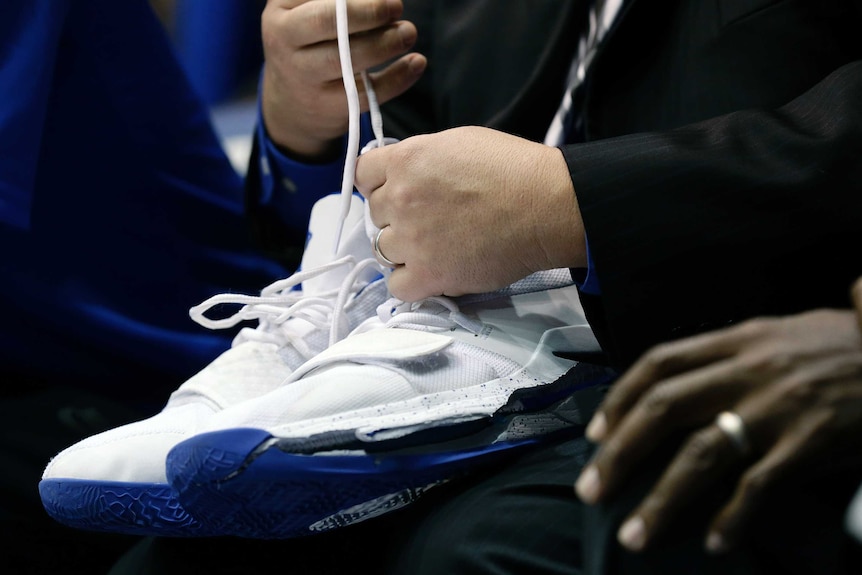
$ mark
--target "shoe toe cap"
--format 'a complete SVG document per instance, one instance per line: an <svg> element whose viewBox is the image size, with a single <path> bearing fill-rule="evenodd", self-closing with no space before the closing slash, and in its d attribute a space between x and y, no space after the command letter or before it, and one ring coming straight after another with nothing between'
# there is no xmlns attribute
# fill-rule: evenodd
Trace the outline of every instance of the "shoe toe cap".
<svg viewBox="0 0 862 575"><path fill-rule="evenodd" d="M128 424L87 438L63 450L50 461L43 474L43 479L72 479L98 481L148 483L166 483L165 456L178 443L196 432L204 419L214 413L211 407L199 404L190 404L166 410L148 419Z"/></svg>

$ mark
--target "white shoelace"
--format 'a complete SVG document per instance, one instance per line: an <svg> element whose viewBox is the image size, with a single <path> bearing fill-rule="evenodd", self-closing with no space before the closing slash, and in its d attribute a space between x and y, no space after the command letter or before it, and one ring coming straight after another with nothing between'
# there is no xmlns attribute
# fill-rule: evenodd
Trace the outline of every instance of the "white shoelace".
<svg viewBox="0 0 862 575"><path fill-rule="evenodd" d="M314 269L298 272L285 279L279 280L264 288L259 296L236 294L219 294L190 309L190 315L194 321L210 329L223 329L232 327L245 320L259 320L257 328L243 328L232 342L234 346L245 341L252 340L291 346L308 360L320 350L312 350L303 337L304 330L291 329L296 323L287 322L291 319L304 320L319 329L328 329L330 345L346 336L350 328L346 309L353 297L367 284L359 279L360 274L369 267L383 268L372 258L358 261L351 256L346 256ZM341 189L342 203L335 245L337 252L351 204L360 136L360 104L350 51L346 0L336 0L336 19L339 54L348 107L348 144ZM346 266L352 268L338 288L309 296L297 289L304 281ZM384 145L383 122L377 98L370 78L365 70L361 74L368 101L372 127L377 146ZM208 318L205 313L220 304L243 305L241 309L230 316L215 320Z"/></svg>
<svg viewBox="0 0 862 575"><path fill-rule="evenodd" d="M349 42L347 0L336 0L336 13L337 39L342 76L348 103L348 142L341 189L342 201L342 210L340 215L341 225L336 233L335 249L338 249L343 231L343 223L346 219L351 205L351 198L354 187L356 159L359 153L360 127L360 104L358 90L354 74ZM384 146L383 122L377 98L369 75L363 70L361 74L368 101L372 127L378 146Z"/></svg>

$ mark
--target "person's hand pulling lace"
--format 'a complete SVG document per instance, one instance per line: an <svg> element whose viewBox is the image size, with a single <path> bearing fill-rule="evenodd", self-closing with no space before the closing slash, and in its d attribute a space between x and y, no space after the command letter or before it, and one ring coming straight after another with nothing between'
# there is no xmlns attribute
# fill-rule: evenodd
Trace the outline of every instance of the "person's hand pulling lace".
<svg viewBox="0 0 862 575"><path fill-rule="evenodd" d="M310 159L318 159L334 152L337 142L348 130L348 115L338 51L334 0L269 0L262 14L262 34L266 63L263 76L262 111L267 131L274 142L297 156ZM360 72L393 61L370 75L380 102L385 102L402 93L416 82L425 70L426 58L416 53L405 54L415 43L417 32L414 24L399 19L403 11L402 0L353 0L347 4L352 59L357 82L362 83ZM364 90L360 87L361 109L369 109Z"/></svg>
<svg viewBox="0 0 862 575"><path fill-rule="evenodd" d="M453 296L491 291L506 286L536 271L566 267L582 267L586 265L584 233L570 176L559 149L482 127L463 127L411 138L361 155L356 164L355 186L369 201L373 223L382 230L376 246L389 261L397 263L389 280L390 292L407 302L437 295Z"/></svg>

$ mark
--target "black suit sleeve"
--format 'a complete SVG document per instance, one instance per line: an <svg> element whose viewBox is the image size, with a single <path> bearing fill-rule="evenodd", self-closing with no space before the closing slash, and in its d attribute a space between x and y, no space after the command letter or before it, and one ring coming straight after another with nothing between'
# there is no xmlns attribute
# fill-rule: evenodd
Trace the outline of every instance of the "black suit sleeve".
<svg viewBox="0 0 862 575"><path fill-rule="evenodd" d="M620 365L627 365L653 344L757 315L782 314L818 307L848 305L848 286L862 269L862 61L842 66L798 98L778 109L741 111L669 131L622 136L563 148L581 209L602 294L598 302L585 301L605 347Z"/></svg>

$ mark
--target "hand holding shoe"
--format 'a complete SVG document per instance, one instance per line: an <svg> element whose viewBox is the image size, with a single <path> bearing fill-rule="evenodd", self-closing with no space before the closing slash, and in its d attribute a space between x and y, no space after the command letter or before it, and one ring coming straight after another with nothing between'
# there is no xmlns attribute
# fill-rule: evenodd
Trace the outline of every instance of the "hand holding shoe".
<svg viewBox="0 0 862 575"><path fill-rule="evenodd" d="M380 251L397 264L388 282L391 293L404 301L415 301L435 295L453 296L497 290L537 271L585 265L585 236L567 165L558 149L486 128L464 127L406 139L399 143L365 153L357 161L355 187L368 199L373 223L382 230L379 240Z"/></svg>

